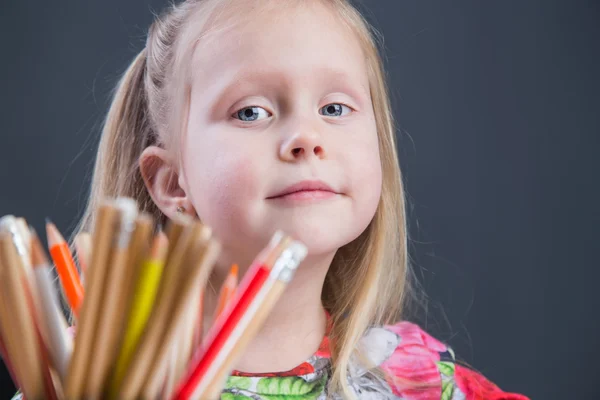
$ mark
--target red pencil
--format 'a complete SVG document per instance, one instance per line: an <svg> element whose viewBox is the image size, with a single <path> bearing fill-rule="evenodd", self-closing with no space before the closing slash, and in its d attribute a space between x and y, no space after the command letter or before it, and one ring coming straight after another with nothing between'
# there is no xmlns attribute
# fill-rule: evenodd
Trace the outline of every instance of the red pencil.
<svg viewBox="0 0 600 400"><path fill-rule="evenodd" d="M248 337L256 333L257 324L261 324L276 298L269 295L277 285L280 294L283 286L291 279L297 266L306 254L306 248L298 242L290 243L290 238L284 238L279 240L276 248L271 248L266 258L264 253L255 260L242 280L239 290L232 301L231 306L226 307L224 312L217 320L207 335L206 344L199 351L186 377L176 391L174 398L180 400L202 395L216 395L211 391L219 385L223 374L230 366L233 356L244 348L237 345L241 342L246 344ZM249 331L250 335L243 336Z"/></svg>

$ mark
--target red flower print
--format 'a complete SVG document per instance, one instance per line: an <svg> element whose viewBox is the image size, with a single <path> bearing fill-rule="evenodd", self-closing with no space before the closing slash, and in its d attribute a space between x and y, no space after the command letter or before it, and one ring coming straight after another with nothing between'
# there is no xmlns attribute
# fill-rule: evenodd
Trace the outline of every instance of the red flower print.
<svg viewBox="0 0 600 400"><path fill-rule="evenodd" d="M482 375L469 369L455 364L455 381L458 388L464 393L467 400L528 400L528 398L523 395L503 392L500 388L488 380Z"/></svg>
<svg viewBox="0 0 600 400"><path fill-rule="evenodd" d="M385 327L400 336L400 343L390 358L385 361L381 366L388 374L389 383L395 394L405 399L424 400L440 400L442 387L441 377L436 362L440 360L439 352L447 351L447 347L425 332L416 325L408 322L402 322L398 324Z"/></svg>

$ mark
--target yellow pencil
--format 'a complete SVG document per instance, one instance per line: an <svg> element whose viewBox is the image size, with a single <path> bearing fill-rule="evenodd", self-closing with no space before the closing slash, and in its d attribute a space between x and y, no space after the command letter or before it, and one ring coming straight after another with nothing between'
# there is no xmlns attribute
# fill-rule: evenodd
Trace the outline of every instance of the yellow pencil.
<svg viewBox="0 0 600 400"><path fill-rule="evenodd" d="M164 232L160 231L154 240L151 251L150 258L145 262L140 271L140 275L138 279L128 321L124 339L117 362L115 373L111 382L111 398L117 397L117 391L123 380L127 368L131 360L132 355L146 326L149 317L153 308L164 268L165 259L167 254L168 246L168 240Z"/></svg>

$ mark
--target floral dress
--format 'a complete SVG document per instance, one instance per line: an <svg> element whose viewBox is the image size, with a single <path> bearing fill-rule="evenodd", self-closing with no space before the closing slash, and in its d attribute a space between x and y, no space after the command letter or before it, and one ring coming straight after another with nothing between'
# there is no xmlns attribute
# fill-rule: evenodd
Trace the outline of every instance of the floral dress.
<svg viewBox="0 0 600 400"><path fill-rule="evenodd" d="M383 379L361 367L357 360L352 360L349 367L348 382L350 388L359 399L454 400L527 400L525 396L503 391L480 374L458 364L451 349L432 337L415 324L408 322L401 322L394 325L370 328L363 337L359 345L366 356L386 373L387 378ZM287 399L308 400L341 399L340 394L327 394L327 385L331 372L329 342L327 334L316 353L307 360L293 369L285 372L252 374L234 371L227 381L220 400L280 400Z"/></svg>
<svg viewBox="0 0 600 400"><path fill-rule="evenodd" d="M357 360L352 360L349 366L348 385L359 400L377 400L394 399L417 400L529 400L524 395L505 392L476 372L457 364L452 350L425 332L418 326L409 322L401 322L394 325L369 328L358 345L369 360L379 366L386 374L386 378L382 379L361 366ZM235 370L228 378L220 400L323 400L327 399L340 400L341 396L335 393L328 393L327 386L331 372L331 358L328 335L326 333L318 350L306 361L289 371L272 373L245 373ZM17 393L13 399L22 399L21 393Z"/></svg>

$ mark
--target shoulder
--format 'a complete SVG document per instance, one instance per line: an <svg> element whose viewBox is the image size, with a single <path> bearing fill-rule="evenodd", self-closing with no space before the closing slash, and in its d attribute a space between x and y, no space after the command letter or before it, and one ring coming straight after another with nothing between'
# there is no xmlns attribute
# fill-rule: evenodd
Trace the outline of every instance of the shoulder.
<svg viewBox="0 0 600 400"><path fill-rule="evenodd" d="M361 341L361 347L368 359L380 367L386 375L386 379L395 395L403 399L428 400L452 400L456 399L473 400L528 400L522 395L505 392L482 375L457 363L452 349L430 335L414 323L400 322L396 324L370 328Z"/></svg>

